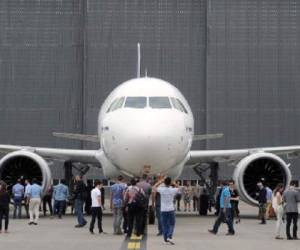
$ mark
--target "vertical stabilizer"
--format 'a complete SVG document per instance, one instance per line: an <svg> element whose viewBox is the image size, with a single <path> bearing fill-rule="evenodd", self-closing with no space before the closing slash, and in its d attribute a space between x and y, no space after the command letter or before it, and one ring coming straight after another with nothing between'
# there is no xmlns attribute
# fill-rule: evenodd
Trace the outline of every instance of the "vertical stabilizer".
<svg viewBox="0 0 300 250"><path fill-rule="evenodd" d="M138 43L137 46L137 53L138 57L137 60L138 58L137 63L137 78L140 78L141 62L141 54L140 47L140 43Z"/></svg>

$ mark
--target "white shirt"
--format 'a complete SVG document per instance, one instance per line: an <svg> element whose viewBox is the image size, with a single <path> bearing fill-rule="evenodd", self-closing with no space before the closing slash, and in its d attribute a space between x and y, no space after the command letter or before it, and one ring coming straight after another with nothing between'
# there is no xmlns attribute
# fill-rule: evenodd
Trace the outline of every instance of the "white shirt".
<svg viewBox="0 0 300 250"><path fill-rule="evenodd" d="M25 188L25 192L24 196L27 197L29 196L30 188L31 188L31 184L28 183Z"/></svg>
<svg viewBox="0 0 300 250"><path fill-rule="evenodd" d="M175 210L174 203L174 198L177 193L178 193L179 189L177 188L161 186L159 186L156 191L160 193L161 201L161 212L166 212L173 211Z"/></svg>
<svg viewBox="0 0 300 250"><path fill-rule="evenodd" d="M101 206L98 201L100 198L101 200L101 191L96 187L91 191L92 207L101 207Z"/></svg>

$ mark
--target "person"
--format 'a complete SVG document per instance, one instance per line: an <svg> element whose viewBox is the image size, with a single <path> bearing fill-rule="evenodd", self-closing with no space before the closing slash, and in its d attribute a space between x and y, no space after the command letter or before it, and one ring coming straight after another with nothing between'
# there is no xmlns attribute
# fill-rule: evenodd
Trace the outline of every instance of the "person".
<svg viewBox="0 0 300 250"><path fill-rule="evenodd" d="M133 178L130 182L130 186L127 189L124 196L124 202L128 212L128 221L126 239L130 238L132 234L132 233L135 221L136 229L136 235L139 236L142 234L141 225L141 221L139 221L140 218L144 211L140 204L143 195L144 197L145 195L144 190L136 186L137 181Z"/></svg>
<svg viewBox="0 0 300 250"><path fill-rule="evenodd" d="M142 234L146 234L146 227L147 223L148 211L149 200L152 192L152 188L150 184L148 182L148 178L147 174L143 174L141 180L137 183L137 187L141 188L144 191L146 199L146 206L145 206L143 211L141 215L140 222L141 220L141 230Z"/></svg>
<svg viewBox="0 0 300 250"><path fill-rule="evenodd" d="M103 233L102 224L102 207L101 196L101 192L100 190L102 186L102 182L99 180L95 180L95 186L93 190L92 188L91 194L90 192L92 202L91 206L91 210L92 218L90 224L89 230L91 234L94 234L94 225L97 217L98 223L98 229L100 234Z"/></svg>
<svg viewBox="0 0 300 250"><path fill-rule="evenodd" d="M221 181L219 186L221 187L217 190L216 199L215 208L216 212L215 210L215 215L217 215L218 216L220 212L220 199L223 188L223 185Z"/></svg>
<svg viewBox="0 0 300 250"><path fill-rule="evenodd" d="M193 201L193 210L194 212L199 210L199 202L201 190L200 191L200 187L197 183L196 185L192 187Z"/></svg>
<svg viewBox="0 0 300 250"><path fill-rule="evenodd" d="M53 216L52 201L53 189L52 185L50 185L46 192L46 193L43 198L43 213L45 217L47 213L47 205L48 203L49 212L50 210L50 215Z"/></svg>
<svg viewBox="0 0 300 250"><path fill-rule="evenodd" d="M199 202L199 215L204 215L206 216L208 212L209 206L209 197L208 192L206 188L203 188L203 189L200 195Z"/></svg>
<svg viewBox="0 0 300 250"><path fill-rule="evenodd" d="M185 184L184 187L183 193L184 205L184 211L186 212L188 208L189 213L191 210L191 203L192 193L192 189L190 183L191 182L187 182L186 186Z"/></svg>
<svg viewBox="0 0 300 250"><path fill-rule="evenodd" d="M283 194L283 200L285 209L286 217L286 235L288 240L292 240L293 239L297 240L298 239L297 234L298 211L298 209L299 195L295 188L296 187L296 183L292 181L291 182L288 188ZM291 237L290 230L291 222L293 222L293 237Z"/></svg>
<svg viewBox="0 0 300 250"><path fill-rule="evenodd" d="M69 196L69 188L65 185L65 181L63 180L61 180L61 181L58 185L54 186L53 192L54 202L54 214L57 214L59 219L61 219L66 205L67 200Z"/></svg>
<svg viewBox="0 0 300 250"><path fill-rule="evenodd" d="M173 202L176 195L179 191L178 184L174 183L174 187L172 186L172 182L170 177L165 177L167 178L162 178L153 186L160 195L161 207L161 219L162 227L164 242L168 244L174 245L173 235L176 221L175 220L175 209L174 202Z"/></svg>
<svg viewBox="0 0 300 250"><path fill-rule="evenodd" d="M283 207L283 196L284 186L281 182L280 184L278 184L273 193L272 198L272 206L276 214L277 221L276 224L276 232L275 239L283 239L280 235L281 230L283 223L284 208Z"/></svg>
<svg viewBox="0 0 300 250"><path fill-rule="evenodd" d="M78 175L76 176L75 177L74 193L73 197L74 195L75 202L74 200L75 214L76 214L78 223L75 227L78 228L84 227L87 223L87 222L84 217L83 212L83 206L84 202L86 199L86 187L83 181L81 176Z"/></svg>
<svg viewBox="0 0 300 250"><path fill-rule="evenodd" d="M124 205L124 200L123 198L126 187L126 185L123 181L123 177L121 174L117 179L116 183L111 186L110 201L110 208L113 212L113 230L114 234L120 235L122 234L121 225L123 217L123 213L122 209Z"/></svg>
<svg viewBox="0 0 300 250"><path fill-rule="evenodd" d="M176 193L175 200L177 204L177 211L181 211L180 206L182 195L184 191L184 187L179 188L179 191ZM180 185L180 181L178 179L176 182L177 185Z"/></svg>
<svg viewBox="0 0 300 250"><path fill-rule="evenodd" d="M233 219L236 218L236 224L240 223L240 219L239 214L240 214L239 207L239 195L237 189L236 190L234 181L230 181L229 184L230 191L231 195L231 200L230 200L232 208L232 217Z"/></svg>
<svg viewBox="0 0 300 250"><path fill-rule="evenodd" d="M85 212L87 215L91 215L91 205L92 203L91 196L89 195L86 196L85 205ZM93 184L91 180L89 180L87 181L86 192L88 194L90 194L93 189Z"/></svg>
<svg viewBox="0 0 300 250"><path fill-rule="evenodd" d="M261 220L260 224L266 224L266 212L267 196L267 192L262 182L258 182L257 185L259 189L258 197L259 209L259 217Z"/></svg>
<svg viewBox="0 0 300 250"><path fill-rule="evenodd" d="M5 223L4 230L5 233L8 233L9 217L9 205L10 199L9 195L7 191L7 186L5 182L1 181L0 184L0 233L2 233L2 220L5 219Z"/></svg>
<svg viewBox="0 0 300 250"><path fill-rule="evenodd" d="M29 208L30 220L28 224L31 225L38 225L39 213L39 209L41 202L42 189L40 185L38 184L37 179L34 178L32 181L32 184L29 191Z"/></svg>
<svg viewBox="0 0 300 250"><path fill-rule="evenodd" d="M233 226L232 213L231 209L231 204L230 202L231 196L227 180L223 182L223 187L222 192L220 198L220 211L218 216L216 220L212 230L208 230L209 232L213 234L217 234L219 227L224 220L225 220L226 223L228 227L228 233L225 235L234 235L235 233Z"/></svg>
<svg viewBox="0 0 300 250"><path fill-rule="evenodd" d="M266 208L266 217L267 221L271 216L274 216L274 214L272 210L272 202L273 192L271 188L270 189L269 185L266 185L266 201L267 199Z"/></svg>
<svg viewBox="0 0 300 250"><path fill-rule="evenodd" d="M161 200L160 193L156 191L157 190L153 188L152 191L152 202L153 206L155 209L155 215L157 219L157 221L158 231L157 236L161 236L163 233L162 229L161 216ZM163 177L159 175L157 178L157 182L159 182Z"/></svg>
<svg viewBox="0 0 300 250"><path fill-rule="evenodd" d="M31 186L30 181L29 179L25 179L25 191L24 198L25 206L26 216L28 220L30 218L29 213L29 191Z"/></svg>
<svg viewBox="0 0 300 250"><path fill-rule="evenodd" d="M17 209L18 211L18 218L21 219L22 207L22 202L24 195L24 187L21 183L21 179L20 178L16 181L18 182L13 186L12 191L13 198L14 204L13 218L15 219L17 214Z"/></svg>

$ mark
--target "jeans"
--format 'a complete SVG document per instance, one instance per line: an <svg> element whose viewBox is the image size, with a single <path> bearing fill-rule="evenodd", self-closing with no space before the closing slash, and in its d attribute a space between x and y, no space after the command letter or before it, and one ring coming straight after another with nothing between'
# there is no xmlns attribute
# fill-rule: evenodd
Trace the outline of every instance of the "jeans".
<svg viewBox="0 0 300 250"><path fill-rule="evenodd" d="M161 215L160 206L156 206L155 208L156 218L157 218L158 232L160 234L162 234L163 231L162 230Z"/></svg>
<svg viewBox="0 0 300 250"><path fill-rule="evenodd" d="M102 225L102 208L100 207L91 207L91 211L92 217L90 224L90 231L93 232L94 226L96 219L96 217L98 221L98 225L99 233L103 232Z"/></svg>
<svg viewBox="0 0 300 250"><path fill-rule="evenodd" d="M77 217L78 223L80 225L85 225L87 223L83 215L83 202L84 204L83 200L79 199L75 199L75 203L74 205L75 209L75 213Z"/></svg>
<svg viewBox="0 0 300 250"><path fill-rule="evenodd" d="M226 208L225 213L223 208L220 208L220 211L218 216L215 222L213 229L214 232L217 233L220 225L221 225L221 223L225 221L228 227L228 232L232 234L236 233L235 232L233 226L233 221L231 208Z"/></svg>
<svg viewBox="0 0 300 250"><path fill-rule="evenodd" d="M58 214L58 217L61 218L65 207L66 205L66 201L64 200L55 200L54 205L54 214Z"/></svg>
<svg viewBox="0 0 300 250"><path fill-rule="evenodd" d="M162 228L163 232L164 240L167 241L167 239L172 239L173 234L175 226L175 211L170 211L166 212L161 212L161 218Z"/></svg>
<svg viewBox="0 0 300 250"><path fill-rule="evenodd" d="M5 230L9 229L8 228L9 220L9 208L7 207L8 208L2 207L0 207L0 232L2 229L2 221L5 216Z"/></svg>
<svg viewBox="0 0 300 250"><path fill-rule="evenodd" d="M17 209L18 211L18 216L19 220L21 218L22 202L22 197L14 197L14 207L13 218L16 218Z"/></svg>
<svg viewBox="0 0 300 250"><path fill-rule="evenodd" d="M114 234L120 234L122 233L121 229L121 225L123 217L123 214L122 207L114 207L113 210L113 228Z"/></svg>
<svg viewBox="0 0 300 250"><path fill-rule="evenodd" d="M288 213L290 212L286 213L286 218L287 222L286 227L286 232L287 238L291 238L290 231L291 222L293 221L293 237L296 238L297 236L297 226L298 218L298 214L297 212L293 213Z"/></svg>

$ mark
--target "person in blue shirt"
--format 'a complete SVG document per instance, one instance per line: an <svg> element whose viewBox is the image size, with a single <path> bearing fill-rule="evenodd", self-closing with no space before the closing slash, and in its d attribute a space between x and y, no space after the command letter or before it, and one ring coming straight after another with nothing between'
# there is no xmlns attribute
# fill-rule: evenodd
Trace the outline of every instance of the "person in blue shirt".
<svg viewBox="0 0 300 250"><path fill-rule="evenodd" d="M67 200L69 196L69 188L65 185L65 181L63 180L61 180L61 181L58 185L54 186L53 196L54 198L54 214L58 214L58 218L61 219L62 217L63 212L66 205Z"/></svg>
<svg viewBox="0 0 300 250"><path fill-rule="evenodd" d="M38 224L39 214L39 209L41 202L42 191L42 187L38 184L37 179L34 178L32 181L32 184L30 188L29 189L29 206L30 222L27 224L32 225L36 225ZM34 217L35 215L35 219Z"/></svg>
<svg viewBox="0 0 300 250"><path fill-rule="evenodd" d="M16 184L13 186L12 191L13 198L14 204L14 208L13 217L15 220L17 211L18 209L18 218L21 219L22 207L22 201L24 197L24 187L21 183L21 179L18 179Z"/></svg>
<svg viewBox="0 0 300 250"><path fill-rule="evenodd" d="M231 195L227 180L223 182L223 187L222 192L220 198L220 211L212 230L208 230L209 232L213 234L217 234L220 224L225 221L228 227L228 233L225 235L234 235L235 233L233 226L233 222L232 213L231 209L232 209L230 201L231 199Z"/></svg>
<svg viewBox="0 0 300 250"><path fill-rule="evenodd" d="M126 190L126 185L123 181L123 176L119 175L117 179L117 182L113 185L111 187L110 204L110 208L113 212L113 217L114 219L113 224L113 228L114 234L122 234L121 227L121 225L123 217L123 213L122 209L124 204L124 199L123 199L125 188Z"/></svg>

